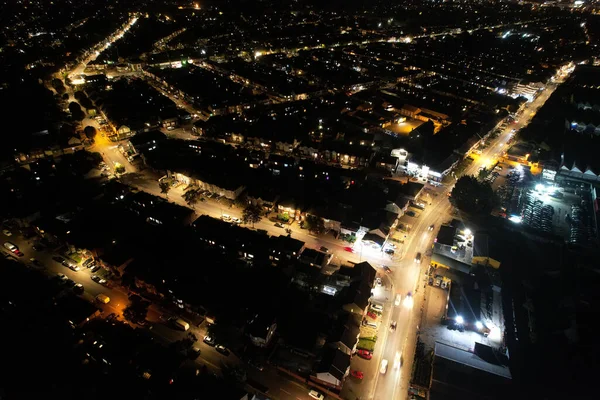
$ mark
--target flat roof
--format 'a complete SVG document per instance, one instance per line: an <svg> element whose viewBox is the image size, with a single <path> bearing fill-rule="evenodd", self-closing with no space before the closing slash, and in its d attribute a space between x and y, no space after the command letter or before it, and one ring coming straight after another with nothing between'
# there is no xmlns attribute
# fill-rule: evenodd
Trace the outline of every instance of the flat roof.
<svg viewBox="0 0 600 400"><path fill-rule="evenodd" d="M492 364L485 361L475 354L455 347L444 344L440 342L436 342L435 347L435 356L439 357L483 371L508 379L513 379L507 366Z"/></svg>

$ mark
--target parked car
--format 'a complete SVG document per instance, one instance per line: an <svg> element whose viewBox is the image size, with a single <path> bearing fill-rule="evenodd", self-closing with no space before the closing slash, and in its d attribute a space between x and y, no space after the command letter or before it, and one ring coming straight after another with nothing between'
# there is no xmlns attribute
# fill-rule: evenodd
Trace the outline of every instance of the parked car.
<svg viewBox="0 0 600 400"><path fill-rule="evenodd" d="M364 377L364 373L361 371L353 370L350 371L351 376L357 379L358 379L362 380Z"/></svg>
<svg viewBox="0 0 600 400"><path fill-rule="evenodd" d="M392 249L387 249L386 248L385 253L389 255L394 255L395 251Z"/></svg>
<svg viewBox="0 0 600 400"><path fill-rule="evenodd" d="M68 278L65 280L64 281L65 285L70 288L75 286L77 284L74 281Z"/></svg>
<svg viewBox="0 0 600 400"><path fill-rule="evenodd" d="M329 252L329 249L323 246L322 246L318 249L322 252L327 253Z"/></svg>
<svg viewBox="0 0 600 400"><path fill-rule="evenodd" d="M207 335L207 336L204 337L203 340L204 343L210 346L215 346L215 343L214 338L211 337Z"/></svg>
<svg viewBox="0 0 600 400"><path fill-rule="evenodd" d="M382 281L380 277L378 277L377 276L376 281L377 286L382 286Z"/></svg>
<svg viewBox="0 0 600 400"><path fill-rule="evenodd" d="M429 226L428 229L429 231L433 231L435 226L433 225L435 224L433 224Z"/></svg>
<svg viewBox="0 0 600 400"><path fill-rule="evenodd" d="M4 235L9 237L12 236L12 232L6 229L2 230L2 232Z"/></svg>
<svg viewBox="0 0 600 400"><path fill-rule="evenodd" d="M393 271L387 266L383 266L384 271L387 273L391 273Z"/></svg>
<svg viewBox="0 0 600 400"><path fill-rule="evenodd" d="M74 287L73 286L73 291L76 293L80 294L84 292L84 286L80 283L76 283Z"/></svg>
<svg viewBox="0 0 600 400"><path fill-rule="evenodd" d="M315 390L310 390L308 394L309 396L310 397L317 400L324 400L325 396L317 391Z"/></svg>
<svg viewBox="0 0 600 400"><path fill-rule="evenodd" d="M371 351L359 349L361 350L357 350L356 354L360 357L365 359L370 360L372 357L372 353L370 352Z"/></svg>
<svg viewBox="0 0 600 400"><path fill-rule="evenodd" d="M225 356L227 356L230 354L228 349L222 345L219 344L215 346L215 350Z"/></svg>
<svg viewBox="0 0 600 400"><path fill-rule="evenodd" d="M93 281L99 284L105 284L106 282L106 280L96 275L92 275L91 278Z"/></svg>
<svg viewBox="0 0 600 400"><path fill-rule="evenodd" d="M37 266L41 266L42 265L40 261L34 258L30 258L30 262L35 265Z"/></svg>
<svg viewBox="0 0 600 400"><path fill-rule="evenodd" d="M273 225L280 228L284 228L284 225L279 222L277 222Z"/></svg>
<svg viewBox="0 0 600 400"><path fill-rule="evenodd" d="M94 273L98 271L101 267L99 265L95 265L93 266L92 266L90 270L92 272L90 273Z"/></svg>
<svg viewBox="0 0 600 400"><path fill-rule="evenodd" d="M58 279L63 283L68 279L67 276L61 273L58 273L57 276Z"/></svg>
<svg viewBox="0 0 600 400"><path fill-rule="evenodd" d="M188 354L191 359L197 359L201 353L200 347L194 346L193 347L189 349Z"/></svg>
<svg viewBox="0 0 600 400"><path fill-rule="evenodd" d="M353 253L354 251L354 249L352 247L348 246L346 246L345 248L344 246L344 250L348 252Z"/></svg>
<svg viewBox="0 0 600 400"><path fill-rule="evenodd" d="M70 269L75 272L80 271L80 267L79 266L74 264L70 264L69 266L69 270Z"/></svg>

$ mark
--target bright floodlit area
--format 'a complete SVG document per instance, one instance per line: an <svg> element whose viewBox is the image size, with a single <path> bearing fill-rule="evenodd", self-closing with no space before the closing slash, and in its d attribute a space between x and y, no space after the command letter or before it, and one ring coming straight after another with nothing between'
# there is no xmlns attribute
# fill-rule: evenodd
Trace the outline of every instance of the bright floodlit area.
<svg viewBox="0 0 600 400"><path fill-rule="evenodd" d="M406 121L399 123L393 123L386 128L387 129L399 135L407 136L412 130L417 128L425 122L419 120L411 119L407 118Z"/></svg>

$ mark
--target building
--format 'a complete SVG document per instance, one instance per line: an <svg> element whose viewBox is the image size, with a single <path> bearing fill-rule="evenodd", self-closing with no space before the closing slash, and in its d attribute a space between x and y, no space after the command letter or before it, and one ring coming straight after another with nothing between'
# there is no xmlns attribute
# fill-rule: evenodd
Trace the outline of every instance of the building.
<svg viewBox="0 0 600 400"><path fill-rule="evenodd" d="M314 381L318 382L324 385L338 389L341 389L344 380L349 373L350 367L350 360L351 356L343 351L335 347L326 347L319 362L310 378Z"/></svg>
<svg viewBox="0 0 600 400"><path fill-rule="evenodd" d="M255 315L248 325L246 332L252 344L258 347L267 347L271 341L277 328L277 325L273 316L266 312L262 312Z"/></svg>

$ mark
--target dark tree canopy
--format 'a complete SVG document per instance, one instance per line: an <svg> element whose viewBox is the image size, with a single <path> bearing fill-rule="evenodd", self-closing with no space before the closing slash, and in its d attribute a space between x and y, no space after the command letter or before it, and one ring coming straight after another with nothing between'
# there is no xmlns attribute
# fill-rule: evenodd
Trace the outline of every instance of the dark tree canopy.
<svg viewBox="0 0 600 400"><path fill-rule="evenodd" d="M479 181L473 176L464 176L459 178L454 187L451 194L451 203L461 211L474 214L485 214L490 213L494 205L494 193L491 187L488 183L483 183Z"/></svg>

